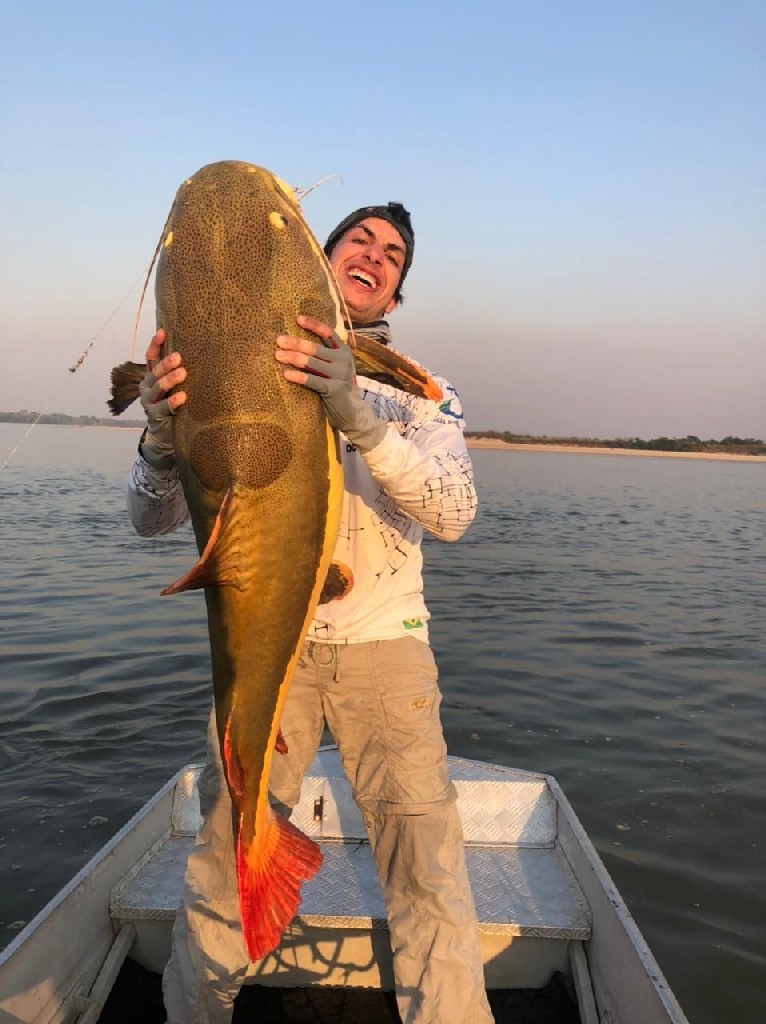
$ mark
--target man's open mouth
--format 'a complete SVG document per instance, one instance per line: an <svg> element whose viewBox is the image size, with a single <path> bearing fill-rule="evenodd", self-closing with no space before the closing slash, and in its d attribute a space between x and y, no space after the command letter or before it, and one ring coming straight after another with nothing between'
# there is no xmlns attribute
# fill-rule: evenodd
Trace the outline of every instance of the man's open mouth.
<svg viewBox="0 0 766 1024"><path fill-rule="evenodd" d="M377 287L377 281L372 275L360 269L353 267L348 272L348 276L363 286L369 289L373 289Z"/></svg>

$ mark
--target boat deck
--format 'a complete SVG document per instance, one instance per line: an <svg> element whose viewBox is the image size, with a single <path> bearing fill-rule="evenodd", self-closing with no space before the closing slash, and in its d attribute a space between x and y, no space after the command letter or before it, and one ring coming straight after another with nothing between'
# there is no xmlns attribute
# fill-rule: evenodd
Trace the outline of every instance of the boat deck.
<svg viewBox="0 0 766 1024"><path fill-rule="evenodd" d="M401 1024L393 993L366 989L308 988L275 988L254 985L243 988L236 1000L232 1024L244 1024L255 1019L261 1024L360 1024ZM488 994L496 1024L581 1024L575 997L571 986L562 975L556 974L543 989L519 990L491 989ZM129 960L124 965L116 984L99 1018L99 1024L162 1024L165 1019L159 975L149 972Z"/></svg>
<svg viewBox="0 0 766 1024"><path fill-rule="evenodd" d="M590 910L566 858L557 845L557 804L544 776L450 757L450 774L458 792L458 807L464 827L467 865L478 913L488 987L543 988L555 971L569 973L569 943L587 941L591 930ZM292 820L322 846L324 858L319 874L304 886L299 912L276 952L252 967L250 980L264 986L355 986L391 989L393 984L384 903L365 830L335 749L321 749L307 776ZM169 952L169 926L180 900L184 864L200 822L196 788L199 766L191 766L181 777L174 794L171 831L143 857L113 890L109 909L116 924L134 923L138 933L132 956L147 968L160 972Z"/></svg>
<svg viewBox="0 0 766 1024"><path fill-rule="evenodd" d="M456 758L448 759L465 833L467 860L477 907L488 994L498 1024L569 1024L581 1020L581 1024L689 1024L600 859L554 778ZM171 926L182 889L185 862L200 821L196 785L199 769L192 766L176 774L138 811L0 953L0 1019L48 1024L79 1018L93 1024L111 991L102 1024L164 1021L159 977L169 954ZM257 1019L267 1024L315 1021L396 1024L389 941L382 900L366 836L334 749L326 748L312 766L293 818L324 847L325 862L317 877L305 885L299 913L275 953L253 965L249 983L237 997L235 1020Z"/></svg>

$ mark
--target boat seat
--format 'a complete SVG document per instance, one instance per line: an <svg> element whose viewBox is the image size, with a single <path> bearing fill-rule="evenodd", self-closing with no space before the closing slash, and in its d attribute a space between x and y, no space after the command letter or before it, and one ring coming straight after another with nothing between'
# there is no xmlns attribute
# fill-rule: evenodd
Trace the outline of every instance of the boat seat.
<svg viewBox="0 0 766 1024"><path fill-rule="evenodd" d="M464 827L467 865L482 933L584 940L590 936L590 911L566 859L556 846L556 802L544 776L501 768L492 776L494 766L452 758L449 771L458 793L458 808ZM304 885L298 919L306 926L338 926L386 929L385 907L366 833L335 751L321 751L306 778L291 820L321 844L324 857L319 875ZM184 864L200 822L196 784L200 767L190 766L176 788L170 834L137 863L112 892L111 915L119 921L173 919L180 899Z"/></svg>

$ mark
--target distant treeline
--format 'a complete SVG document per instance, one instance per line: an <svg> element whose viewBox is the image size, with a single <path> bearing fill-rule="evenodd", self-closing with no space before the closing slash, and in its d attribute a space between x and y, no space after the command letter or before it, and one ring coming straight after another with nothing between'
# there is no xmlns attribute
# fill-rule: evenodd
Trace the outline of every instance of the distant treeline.
<svg viewBox="0 0 766 1024"><path fill-rule="evenodd" d="M595 438L538 436L514 433L509 431L467 431L466 437L493 439L513 444L544 444L580 447L595 447L680 452L698 452L766 456L766 442L759 439L728 436L720 440L709 439L705 440L693 435L682 438L658 437L647 441L640 438L599 439ZM108 417L82 416L77 417L59 413L39 414L34 411L21 410L16 412L0 412L0 422L31 423L39 419L39 423L78 426L139 427L146 425L144 420L126 420Z"/></svg>
<svg viewBox="0 0 766 1024"><path fill-rule="evenodd" d="M683 438L658 437L648 440L637 438L598 439L594 438L533 436L524 434L516 434L509 431L467 431L467 437L492 439L514 444L545 444L578 447L596 447L676 452L694 452L766 456L766 442L759 439L728 436L720 440L710 439L704 440L691 434Z"/></svg>
<svg viewBox="0 0 766 1024"><path fill-rule="evenodd" d="M74 416L58 413L46 413L41 415L34 411L21 410L17 412L0 412L0 422L21 423L31 423L38 421L43 424L82 426L104 426L126 428L143 427L146 421L136 420L125 420L109 417L100 418L93 416Z"/></svg>

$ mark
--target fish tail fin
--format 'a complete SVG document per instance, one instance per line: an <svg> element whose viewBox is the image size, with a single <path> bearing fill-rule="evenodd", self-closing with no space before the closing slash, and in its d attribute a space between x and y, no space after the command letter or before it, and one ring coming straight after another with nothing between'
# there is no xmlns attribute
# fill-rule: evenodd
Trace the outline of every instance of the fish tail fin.
<svg viewBox="0 0 766 1024"><path fill-rule="evenodd" d="M146 365L133 362L126 362L113 368L111 372L111 398L107 403L112 415L116 416L123 412L133 401L139 397L139 385L146 373Z"/></svg>
<svg viewBox="0 0 766 1024"><path fill-rule="evenodd" d="M317 844L306 836L293 824L268 808L267 818L259 841L251 843L249 849L244 849L239 834L236 849L236 868L240 899L240 911L243 934L249 958L252 962L261 959L277 947L285 929L296 914L300 901L300 885L315 875L322 861L322 853Z"/></svg>

